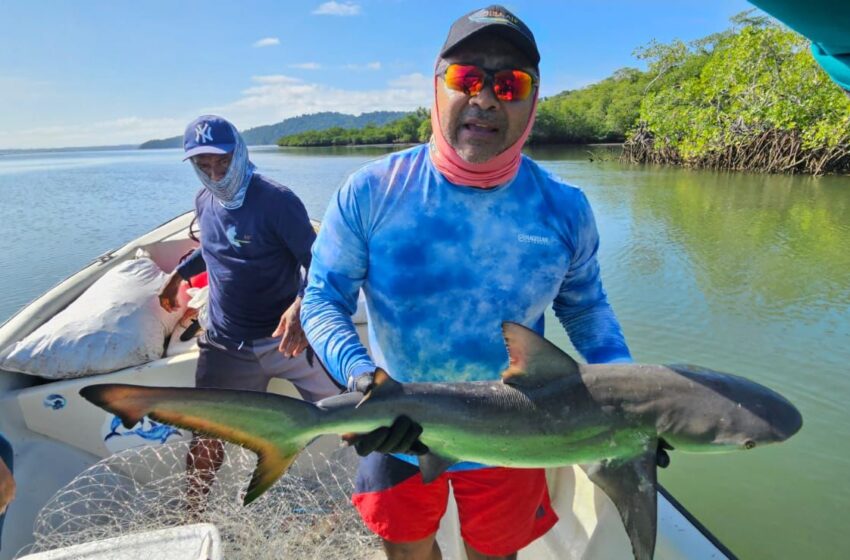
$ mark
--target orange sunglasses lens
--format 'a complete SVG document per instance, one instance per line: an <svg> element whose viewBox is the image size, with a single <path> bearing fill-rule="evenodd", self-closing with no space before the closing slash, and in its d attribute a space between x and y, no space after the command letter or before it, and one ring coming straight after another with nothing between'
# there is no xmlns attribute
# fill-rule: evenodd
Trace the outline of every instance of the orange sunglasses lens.
<svg viewBox="0 0 850 560"><path fill-rule="evenodd" d="M493 92L500 101L520 101L526 99L530 94L534 86L534 79L530 74L524 71L515 69L508 69L496 71L489 71L474 65L451 64L447 68L444 75L445 83L448 88L458 91L470 96L477 96L481 91L489 78L492 84Z"/></svg>

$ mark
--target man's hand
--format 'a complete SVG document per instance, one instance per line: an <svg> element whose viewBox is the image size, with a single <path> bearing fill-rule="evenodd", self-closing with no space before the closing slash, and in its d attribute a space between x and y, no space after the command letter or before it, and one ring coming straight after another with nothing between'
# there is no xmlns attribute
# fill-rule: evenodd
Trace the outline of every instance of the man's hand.
<svg viewBox="0 0 850 560"><path fill-rule="evenodd" d="M278 349L282 353L288 358L297 356L308 347L308 342L306 336L303 331L300 320L301 297L297 297L287 310L283 314L277 327L272 334L273 337L282 336Z"/></svg>
<svg viewBox="0 0 850 560"><path fill-rule="evenodd" d="M364 434L352 434L344 438L349 444L354 446L358 455L365 456L375 451L383 453L410 453L420 455L428 452L428 448L418 439L423 430L422 426L405 415L397 416L391 426L384 426ZM371 372L359 376L351 382L351 390L367 395L374 387L374 376Z"/></svg>
<svg viewBox="0 0 850 560"><path fill-rule="evenodd" d="M420 455L428 452L428 448L418 440L423 430L422 426L404 415L397 417L390 426L384 426L365 434L359 434L348 436L345 441L354 446L358 455L365 456L373 452L388 453L410 453Z"/></svg>
<svg viewBox="0 0 850 560"><path fill-rule="evenodd" d="M158 297L160 305L163 309L169 313L178 309L178 305L177 298L179 287L183 279L175 270L167 279L160 291Z"/></svg>
<svg viewBox="0 0 850 560"><path fill-rule="evenodd" d="M4 513L7 506L15 497L16 485L12 475L4 461L0 458L0 514Z"/></svg>

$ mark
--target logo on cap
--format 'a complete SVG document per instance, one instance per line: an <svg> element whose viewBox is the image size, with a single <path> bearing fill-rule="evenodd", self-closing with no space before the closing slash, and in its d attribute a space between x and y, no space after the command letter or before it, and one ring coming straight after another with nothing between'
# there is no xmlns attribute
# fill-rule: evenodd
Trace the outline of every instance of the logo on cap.
<svg viewBox="0 0 850 560"><path fill-rule="evenodd" d="M486 8L473 15L469 16L469 20L479 23L504 23L515 27L519 27L519 20L511 13L501 9L495 8Z"/></svg>
<svg viewBox="0 0 850 560"><path fill-rule="evenodd" d="M195 141L201 143L212 142L213 140L211 128L209 123L201 123L195 126Z"/></svg>

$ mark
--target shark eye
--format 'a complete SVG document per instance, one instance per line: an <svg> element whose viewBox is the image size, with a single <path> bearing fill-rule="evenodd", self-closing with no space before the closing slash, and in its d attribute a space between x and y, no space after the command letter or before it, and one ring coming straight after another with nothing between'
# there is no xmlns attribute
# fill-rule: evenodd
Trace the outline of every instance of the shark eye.
<svg viewBox="0 0 850 560"><path fill-rule="evenodd" d="M751 440L747 440L744 444L744 448L748 450L753 448L756 447L756 443L755 442Z"/></svg>

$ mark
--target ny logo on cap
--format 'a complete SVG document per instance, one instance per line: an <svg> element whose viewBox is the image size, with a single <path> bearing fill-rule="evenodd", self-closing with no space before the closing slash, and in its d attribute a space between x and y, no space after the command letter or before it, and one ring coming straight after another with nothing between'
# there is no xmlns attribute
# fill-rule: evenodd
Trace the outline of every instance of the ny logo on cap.
<svg viewBox="0 0 850 560"><path fill-rule="evenodd" d="M213 139L211 129L209 123L202 123L195 126L196 142L204 143L208 141L212 143Z"/></svg>

